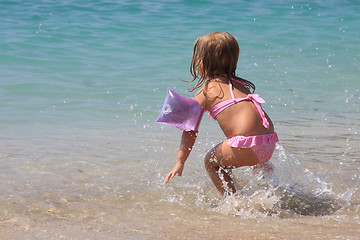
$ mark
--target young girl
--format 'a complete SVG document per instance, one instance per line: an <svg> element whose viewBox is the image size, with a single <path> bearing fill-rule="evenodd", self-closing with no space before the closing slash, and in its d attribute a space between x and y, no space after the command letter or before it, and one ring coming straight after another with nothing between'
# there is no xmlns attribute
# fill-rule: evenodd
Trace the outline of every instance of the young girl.
<svg viewBox="0 0 360 240"><path fill-rule="evenodd" d="M277 135L274 131L274 127L272 122L268 115L264 112L259 103L265 103L265 101L256 94L252 94L255 89L254 84L244 79L235 76L235 72L239 53L239 47L235 38L230 34L226 32L214 32L201 37L196 40L194 47L190 70L193 77L193 81L197 80L195 87L188 89L191 91L200 88L194 98L219 124L227 139L210 150L205 157L205 167L212 181L221 194L225 195L235 193L234 183L232 178L231 169L246 166L251 166L269 161L275 149L275 143L279 141ZM184 165L191 151L197 136L197 131L183 131L181 142L177 158L177 162L171 171L165 178L165 183L168 183L169 179L177 175L181 177L184 167Z"/></svg>

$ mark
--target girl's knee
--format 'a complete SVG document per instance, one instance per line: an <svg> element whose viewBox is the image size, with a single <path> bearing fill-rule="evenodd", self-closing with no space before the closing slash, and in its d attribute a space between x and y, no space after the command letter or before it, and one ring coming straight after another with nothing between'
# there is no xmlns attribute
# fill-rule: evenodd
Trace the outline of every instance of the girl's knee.
<svg viewBox="0 0 360 240"><path fill-rule="evenodd" d="M219 166L219 164L215 154L215 148L211 150L206 154L206 155L204 159L205 168L208 170L209 169L218 168Z"/></svg>

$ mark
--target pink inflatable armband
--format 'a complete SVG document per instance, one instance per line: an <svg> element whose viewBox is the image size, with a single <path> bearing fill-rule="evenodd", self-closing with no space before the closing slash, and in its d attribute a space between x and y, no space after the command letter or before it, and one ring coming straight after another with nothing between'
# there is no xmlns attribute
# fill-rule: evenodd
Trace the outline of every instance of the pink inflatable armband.
<svg viewBox="0 0 360 240"><path fill-rule="evenodd" d="M182 96L182 95L178 94L170 89L168 89L166 98L160 114L156 121L157 123L169 125L186 131L197 131L204 112L204 110L201 106L196 100Z"/></svg>

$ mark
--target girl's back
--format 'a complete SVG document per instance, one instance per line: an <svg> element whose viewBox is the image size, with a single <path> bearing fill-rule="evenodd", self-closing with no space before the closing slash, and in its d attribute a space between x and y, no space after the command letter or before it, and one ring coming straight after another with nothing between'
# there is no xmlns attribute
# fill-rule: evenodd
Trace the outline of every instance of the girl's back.
<svg viewBox="0 0 360 240"><path fill-rule="evenodd" d="M262 123L263 121L258 110L255 105L251 100L244 100L236 103L226 108L216 115L216 118L227 139L237 135L248 136L272 133L274 131L273 124L265 112L265 115L269 123L269 128L265 128ZM232 98L228 82L228 78L224 77L218 77L211 81L196 94L195 99L208 111L218 104ZM245 98L250 94L249 90L239 83L232 81L234 97L238 99Z"/></svg>

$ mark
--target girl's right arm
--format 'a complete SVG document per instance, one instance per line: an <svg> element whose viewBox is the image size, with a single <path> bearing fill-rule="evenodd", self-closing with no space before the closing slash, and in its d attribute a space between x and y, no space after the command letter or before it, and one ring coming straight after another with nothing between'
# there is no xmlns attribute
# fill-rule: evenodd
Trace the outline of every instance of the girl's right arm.
<svg viewBox="0 0 360 240"><path fill-rule="evenodd" d="M183 131L180 145L177 158L177 161L171 172L166 176L164 180L165 184L168 183L168 182L170 178L174 178L176 175L181 176L184 168L184 165L191 151L196 139L198 131Z"/></svg>
<svg viewBox="0 0 360 240"><path fill-rule="evenodd" d="M166 176L164 180L165 184L168 183L168 182L170 178L174 178L176 175L181 176L184 168L184 165L187 159L190 154L198 133L198 131L183 131L182 135L181 142L177 157L177 161L171 172ZM195 100L205 109L206 109L205 95L203 93L203 88L197 92L194 97Z"/></svg>

